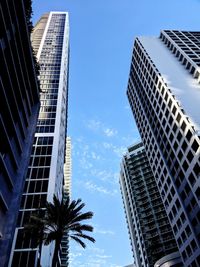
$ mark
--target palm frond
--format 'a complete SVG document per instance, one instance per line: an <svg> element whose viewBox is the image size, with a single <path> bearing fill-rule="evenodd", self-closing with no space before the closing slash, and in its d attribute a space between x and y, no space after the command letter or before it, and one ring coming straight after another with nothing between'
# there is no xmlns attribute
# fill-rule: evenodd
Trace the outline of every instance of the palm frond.
<svg viewBox="0 0 200 267"><path fill-rule="evenodd" d="M71 235L70 234L70 238L71 238L81 245L84 249L86 248L86 244L79 238L75 236Z"/></svg>
<svg viewBox="0 0 200 267"><path fill-rule="evenodd" d="M53 232L49 232L46 236L44 240L44 245L48 245L52 242L58 238L58 236L57 232L51 231Z"/></svg>
<svg viewBox="0 0 200 267"><path fill-rule="evenodd" d="M94 228L92 226L84 224L83 225L79 223L75 223L77 224L72 224L68 226L69 230L74 231L82 232L83 231L87 231L92 232Z"/></svg>
<svg viewBox="0 0 200 267"><path fill-rule="evenodd" d="M95 239L93 237L83 234L77 233L79 234L74 234L74 236L77 236L75 237L86 239L94 243L95 243Z"/></svg>
<svg viewBox="0 0 200 267"><path fill-rule="evenodd" d="M93 216L93 212L87 212L79 214L78 215L73 218L72 217L71 223L74 222L79 222L79 221L91 219Z"/></svg>
<svg viewBox="0 0 200 267"><path fill-rule="evenodd" d="M78 243L85 249L86 245L81 239L86 239L94 243L95 239L84 232L93 232L93 227L89 225L81 222L93 218L93 212L82 212L82 210L85 206L81 199L71 201L68 195L66 201L60 200L54 195L53 199L53 203L49 202L46 202L45 209L41 209L33 213L30 217L29 223L25 226L25 234L28 233L34 241L40 245L42 244L47 245L54 241L55 241L55 245L54 256L57 257L58 252L60 243L64 233L65 232L74 240Z"/></svg>

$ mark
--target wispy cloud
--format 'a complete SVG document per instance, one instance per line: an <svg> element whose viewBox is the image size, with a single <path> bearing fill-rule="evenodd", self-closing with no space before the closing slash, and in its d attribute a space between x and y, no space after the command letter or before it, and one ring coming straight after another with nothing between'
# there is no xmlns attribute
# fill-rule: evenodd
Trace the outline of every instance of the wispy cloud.
<svg viewBox="0 0 200 267"><path fill-rule="evenodd" d="M92 169L93 165L89 160L88 162L88 159L86 157L82 156L79 160L79 161L81 168L87 170Z"/></svg>
<svg viewBox="0 0 200 267"><path fill-rule="evenodd" d="M86 123L87 128L91 129L91 130L95 131L99 130L102 126L102 123L101 122L97 120L91 119L92 120L88 120Z"/></svg>
<svg viewBox="0 0 200 267"><path fill-rule="evenodd" d="M119 157L121 158L124 153L126 152L127 148L124 146L118 146L111 144L113 143L103 142L103 147L106 149L110 150L114 153Z"/></svg>
<svg viewBox="0 0 200 267"><path fill-rule="evenodd" d="M117 135L117 130L112 129L108 128L104 129L103 130L104 134L108 137L113 137L111 136Z"/></svg>
<svg viewBox="0 0 200 267"><path fill-rule="evenodd" d="M92 151L91 152L91 158L95 160L100 160L101 159L100 154L99 156L96 152Z"/></svg>
<svg viewBox="0 0 200 267"><path fill-rule="evenodd" d="M95 226L94 229L94 233L105 235L115 235L115 232L111 230L103 229L99 228L99 226Z"/></svg>
<svg viewBox="0 0 200 267"><path fill-rule="evenodd" d="M96 184L91 181L78 181L77 183L83 187L87 190L92 193L98 193L110 196L114 196L117 195L118 191L117 189L109 189L103 186L99 185Z"/></svg>
<svg viewBox="0 0 200 267"><path fill-rule="evenodd" d="M90 173L93 177L97 178L102 181L105 182L107 182L111 184L118 184L119 172L115 172L110 170L101 170L100 168L100 170L92 168Z"/></svg>
<svg viewBox="0 0 200 267"><path fill-rule="evenodd" d="M107 137L111 137L116 136L118 132L117 130L112 128L113 127L109 127L102 122L98 120L91 119L86 122L85 123L86 127L91 130L95 132L97 132L101 133L105 136Z"/></svg>
<svg viewBox="0 0 200 267"><path fill-rule="evenodd" d="M76 266L83 267L122 267L112 262L112 255L107 254L105 250L94 245L93 246L89 244L87 248L88 252L89 250L89 255L87 254L81 253L79 252L83 250L78 245L74 244L73 249L74 253L70 253L70 261L69 259L70 265L72 267L78 267Z"/></svg>
<svg viewBox="0 0 200 267"><path fill-rule="evenodd" d="M110 255L96 255L97 258L105 259L112 258L112 256Z"/></svg>

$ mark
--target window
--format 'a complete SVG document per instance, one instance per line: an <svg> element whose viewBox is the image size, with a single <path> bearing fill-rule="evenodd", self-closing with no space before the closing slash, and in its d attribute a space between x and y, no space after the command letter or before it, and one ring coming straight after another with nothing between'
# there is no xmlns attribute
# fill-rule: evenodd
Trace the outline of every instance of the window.
<svg viewBox="0 0 200 267"><path fill-rule="evenodd" d="M181 128L184 133L186 126L186 124L183 120L181 127Z"/></svg>
<svg viewBox="0 0 200 267"><path fill-rule="evenodd" d="M196 163L194 167L194 170L193 170L196 176L198 177L200 173L200 167L198 163Z"/></svg>
<svg viewBox="0 0 200 267"><path fill-rule="evenodd" d="M190 163L192 161L194 156L193 155L191 151L189 151L187 155L187 158Z"/></svg>
<svg viewBox="0 0 200 267"><path fill-rule="evenodd" d="M172 113L175 115L177 108L174 106L172 110Z"/></svg>
<svg viewBox="0 0 200 267"><path fill-rule="evenodd" d="M183 164L183 168L185 172L186 172L189 166L186 160L185 160Z"/></svg>
<svg viewBox="0 0 200 267"><path fill-rule="evenodd" d="M188 178L191 185L194 185L195 181L196 181L194 176L193 173L191 173Z"/></svg>
<svg viewBox="0 0 200 267"><path fill-rule="evenodd" d="M172 105L172 100L170 99L168 105L170 109Z"/></svg>
<svg viewBox="0 0 200 267"><path fill-rule="evenodd" d="M180 131L179 132L177 136L177 139L180 143L182 136L182 135Z"/></svg>
<svg viewBox="0 0 200 267"><path fill-rule="evenodd" d="M175 203L176 205L177 210L179 210L181 206L180 203L181 202L177 199Z"/></svg>
<svg viewBox="0 0 200 267"><path fill-rule="evenodd" d="M187 133L186 138L188 141L189 142L190 142L192 135L191 131L189 130Z"/></svg>
<svg viewBox="0 0 200 267"><path fill-rule="evenodd" d="M186 249L188 256L191 256L192 255L192 251L189 245L186 247Z"/></svg>
<svg viewBox="0 0 200 267"><path fill-rule="evenodd" d="M182 145L183 152L184 151L185 151L187 147L187 144L185 140Z"/></svg>
<svg viewBox="0 0 200 267"><path fill-rule="evenodd" d="M199 200L200 200L200 187L198 187L195 192L196 195Z"/></svg>
<svg viewBox="0 0 200 267"><path fill-rule="evenodd" d="M186 219L185 215L182 211L180 218L181 216L182 223L184 223ZM179 203L180 203L180 202L179 201Z"/></svg>
<svg viewBox="0 0 200 267"><path fill-rule="evenodd" d="M198 144L196 140L194 140L192 146L192 150L193 148L194 152L198 152L197 151L199 147Z"/></svg>
<svg viewBox="0 0 200 267"><path fill-rule="evenodd" d="M186 239L186 235L184 231L183 231L181 235L182 240L185 241Z"/></svg>
<svg viewBox="0 0 200 267"><path fill-rule="evenodd" d="M179 124L181 117L180 113L179 112L176 118L176 119Z"/></svg>
<svg viewBox="0 0 200 267"><path fill-rule="evenodd" d="M191 235L191 230L189 226L187 226L185 230L188 237Z"/></svg>
<svg viewBox="0 0 200 267"><path fill-rule="evenodd" d="M178 157L180 161L181 161L181 160L183 156L183 154L181 150L180 150L178 154Z"/></svg>

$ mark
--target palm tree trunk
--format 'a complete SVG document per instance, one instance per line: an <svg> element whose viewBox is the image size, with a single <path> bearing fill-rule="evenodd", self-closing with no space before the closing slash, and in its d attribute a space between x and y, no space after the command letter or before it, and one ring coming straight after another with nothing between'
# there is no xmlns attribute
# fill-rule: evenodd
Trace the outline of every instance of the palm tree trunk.
<svg viewBox="0 0 200 267"><path fill-rule="evenodd" d="M58 253L60 248L61 240L60 238L59 238L55 240L55 246L53 258L52 263L52 267L56 267L58 262Z"/></svg>

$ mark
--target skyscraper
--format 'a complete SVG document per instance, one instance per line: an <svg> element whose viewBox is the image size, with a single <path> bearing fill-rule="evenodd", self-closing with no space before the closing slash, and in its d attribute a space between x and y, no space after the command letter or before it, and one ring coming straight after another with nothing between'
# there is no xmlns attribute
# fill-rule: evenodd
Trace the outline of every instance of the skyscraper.
<svg viewBox="0 0 200 267"><path fill-rule="evenodd" d="M200 111L199 107L200 99L200 32L176 31L162 31L159 38L153 37L140 37L135 40L127 93L130 104L150 162L164 204L185 266L199 266L200 260L200 151Z"/></svg>
<svg viewBox="0 0 200 267"><path fill-rule="evenodd" d="M124 205L127 221L133 254L137 267L153 267L156 262L163 257L172 253L177 252L178 249L176 243L164 206L159 193L157 185L149 164L143 144L140 142L129 147L127 152L123 157L121 165L120 180L120 184ZM179 257L176 267L183 266Z"/></svg>
<svg viewBox="0 0 200 267"><path fill-rule="evenodd" d="M25 180L25 176L28 166L36 125L39 109L39 89L30 40L29 26L31 18L27 12L27 8L31 9L31 5L27 7L27 1L22 1L6 0L0 2L0 87L0 266L7 266L9 252L11 248L12 240L16 224L17 213L20 205L21 196Z"/></svg>
<svg viewBox="0 0 200 267"><path fill-rule="evenodd" d="M65 154L65 147L67 119L68 83L69 44L69 30L68 13L64 12L51 12L42 17L34 29L33 34L33 43L40 65L41 102L41 106L30 160L18 218L17 226L13 242L12 251L10 258L9 266L17 267L26 266L37 266L38 262L44 267L51 266L54 247L53 243L47 246L37 247L37 245L25 235L23 227L28 221L31 214L39 208L44 207L46 200L51 202L55 193L57 197L61 198L63 193L63 184L64 174L63 169Z"/></svg>
<svg viewBox="0 0 200 267"><path fill-rule="evenodd" d="M65 164L64 165L64 189L63 200L66 201L67 197L67 196L71 196L71 138L67 136L66 143ZM69 265L69 238L67 232L66 232L63 237L61 244L62 249L61 250L61 257L60 255L61 261L61 267L68 267Z"/></svg>

